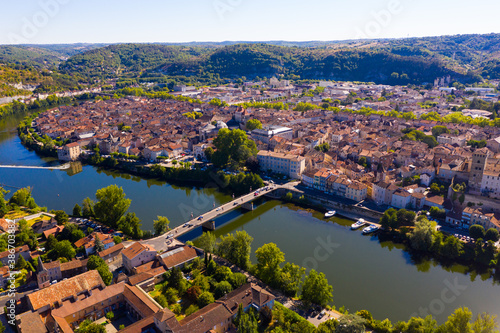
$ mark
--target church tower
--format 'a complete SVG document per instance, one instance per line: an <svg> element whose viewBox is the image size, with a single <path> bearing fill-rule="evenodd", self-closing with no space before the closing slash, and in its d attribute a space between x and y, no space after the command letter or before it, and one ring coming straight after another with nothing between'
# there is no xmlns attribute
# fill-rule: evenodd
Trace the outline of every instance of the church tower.
<svg viewBox="0 0 500 333"><path fill-rule="evenodd" d="M474 192L478 192L480 191L483 174L490 152L487 148L482 148L477 150L473 153L472 158L471 169L469 175L469 185L470 189Z"/></svg>

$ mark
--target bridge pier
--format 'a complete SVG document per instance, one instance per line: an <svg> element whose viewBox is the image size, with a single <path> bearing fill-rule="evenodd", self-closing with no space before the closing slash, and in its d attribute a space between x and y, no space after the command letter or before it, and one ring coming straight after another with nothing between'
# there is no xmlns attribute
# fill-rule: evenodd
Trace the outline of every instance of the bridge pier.
<svg viewBox="0 0 500 333"><path fill-rule="evenodd" d="M253 202L247 202L243 204L242 203L241 208L242 208L249 211L253 211L254 209L254 207Z"/></svg>
<svg viewBox="0 0 500 333"><path fill-rule="evenodd" d="M204 222L202 225L202 230L203 232L210 231L215 231L215 221L213 220L209 220L211 221Z"/></svg>

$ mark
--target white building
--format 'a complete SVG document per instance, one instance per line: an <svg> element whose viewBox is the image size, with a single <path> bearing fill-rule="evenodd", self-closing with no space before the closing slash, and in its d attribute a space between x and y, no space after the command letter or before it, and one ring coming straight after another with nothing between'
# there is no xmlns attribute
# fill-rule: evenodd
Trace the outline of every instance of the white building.
<svg viewBox="0 0 500 333"><path fill-rule="evenodd" d="M144 245L138 242L137 242L122 251L122 260L123 264L127 271L131 272L133 268L144 264L153 260L157 253L155 249L149 245Z"/></svg>
<svg viewBox="0 0 500 333"><path fill-rule="evenodd" d="M496 172L492 171L484 171L481 183L481 192L486 194L491 198L500 198L500 174L497 170Z"/></svg>
<svg viewBox="0 0 500 333"><path fill-rule="evenodd" d="M268 144L270 139L275 136L279 136L284 138L290 141L293 137L293 131L291 128L279 126L270 126L269 129L256 129L251 132L251 135L254 140L259 140L267 144Z"/></svg>
<svg viewBox="0 0 500 333"><path fill-rule="evenodd" d="M301 156L289 154L277 153L272 152L268 151L259 151L257 156L260 166L261 170L265 171L270 170L273 172L283 174L291 178L297 179L301 179L301 176L305 169L305 158Z"/></svg>

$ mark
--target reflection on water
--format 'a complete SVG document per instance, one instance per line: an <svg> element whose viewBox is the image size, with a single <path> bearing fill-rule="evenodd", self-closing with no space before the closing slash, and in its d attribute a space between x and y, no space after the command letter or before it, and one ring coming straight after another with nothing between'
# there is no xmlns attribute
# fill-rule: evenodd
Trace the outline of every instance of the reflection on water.
<svg viewBox="0 0 500 333"><path fill-rule="evenodd" d="M420 307L428 307L435 298L440 296L447 283L456 281L461 285L467 286L466 290L443 310L432 315L442 324L456 307L467 306L475 313L486 311L490 313L500 314L498 281L487 276L472 272L465 266L455 264L443 266L436 260L425 258L415 258L405 250L404 245L385 241L380 243L376 236L367 237L362 235L360 230L356 231L349 230L353 221L337 216L326 220L321 213L311 210L304 210L292 204L285 204L278 201L257 201L256 210L245 213L239 210L230 213L216 220L217 229L215 233L218 237L239 230L245 230L253 237L252 252L265 243L274 242L285 254L286 260L303 266L313 258L317 264L317 270L325 273L333 287L334 303L337 307L345 305L351 313L361 309L369 309L377 319L383 319L387 317L393 321L405 320ZM338 245L325 260L314 255L318 247L329 241ZM190 236L195 237L201 235L199 231ZM254 253L251 260L255 262Z"/></svg>
<svg viewBox="0 0 500 333"><path fill-rule="evenodd" d="M286 255L286 260L305 266L305 262L314 262L317 270L325 273L334 290L334 304L338 306L345 305L350 312L365 308L371 311L377 319L405 320L421 307L425 308L441 294L447 282L455 281L468 287L455 300L434 316L441 322L458 306L468 306L474 313L485 312L500 314L500 289L496 280L489 278L488 272L477 272L460 265L443 266L439 262L425 258L416 258L404 250L404 245L388 242L379 242L376 236L366 237L359 231L351 231L349 227L353 221L337 216L326 220L320 212L302 209L292 204L285 204L278 201L267 201L258 199L255 210L247 212L237 209L226 214L216 220L216 234L220 235L244 229L254 238L253 251L264 244L272 242L276 243ZM50 209L60 209L71 212L75 203L80 203L86 197L94 198L97 189L113 184L121 186L132 201L130 211L135 212L140 219L145 230L152 230L153 221L159 215L168 216L172 227L176 227L188 219L191 212L197 215L212 209L214 201L217 205L230 201L231 197L218 192L213 188L184 187L113 171L100 169L75 163L68 170L0 169L0 182L20 187L31 186L37 203ZM53 159L41 158L21 145L15 129L18 120L0 121L0 164L45 165L59 163ZM325 257L316 257L314 253L328 242L339 244ZM190 236L199 235L199 229Z"/></svg>

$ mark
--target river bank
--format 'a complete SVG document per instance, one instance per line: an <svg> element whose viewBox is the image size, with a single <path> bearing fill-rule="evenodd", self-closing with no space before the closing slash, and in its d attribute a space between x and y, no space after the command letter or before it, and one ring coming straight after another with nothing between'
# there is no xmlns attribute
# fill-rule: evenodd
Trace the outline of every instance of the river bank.
<svg viewBox="0 0 500 333"><path fill-rule="evenodd" d="M377 318L388 318L393 321L406 320L415 312L419 314L420 309L426 309L440 322L444 322L449 314L458 306L467 306L476 314L482 312L500 314L497 301L500 297L499 283L486 274L482 274L457 264L444 265L431 258L416 258L406 251L403 245L379 239L375 236L365 236L358 232L350 230L351 221L338 216L325 220L324 213L273 200L264 201L249 212L235 210L217 219L217 236L244 229L255 239L252 245L254 249L273 241L286 253L286 260L297 264L324 272L334 289L334 304L344 305L351 313L366 308ZM0 182L21 187L31 186L39 205L71 212L75 203L80 202L86 197L94 198L96 190L114 184L121 186L132 201L130 208L143 222L142 230L152 230L152 222L159 215L168 217L173 228L189 220L191 211L198 215L231 200L231 195L221 193L218 189L193 186L180 186L154 178L146 178L87 165L74 172L36 169L0 169ZM17 123L12 117L0 122L0 164L39 165L59 165L56 159L42 157L22 146L16 130ZM463 287L454 299L441 300L440 296L449 284L457 284Z"/></svg>

